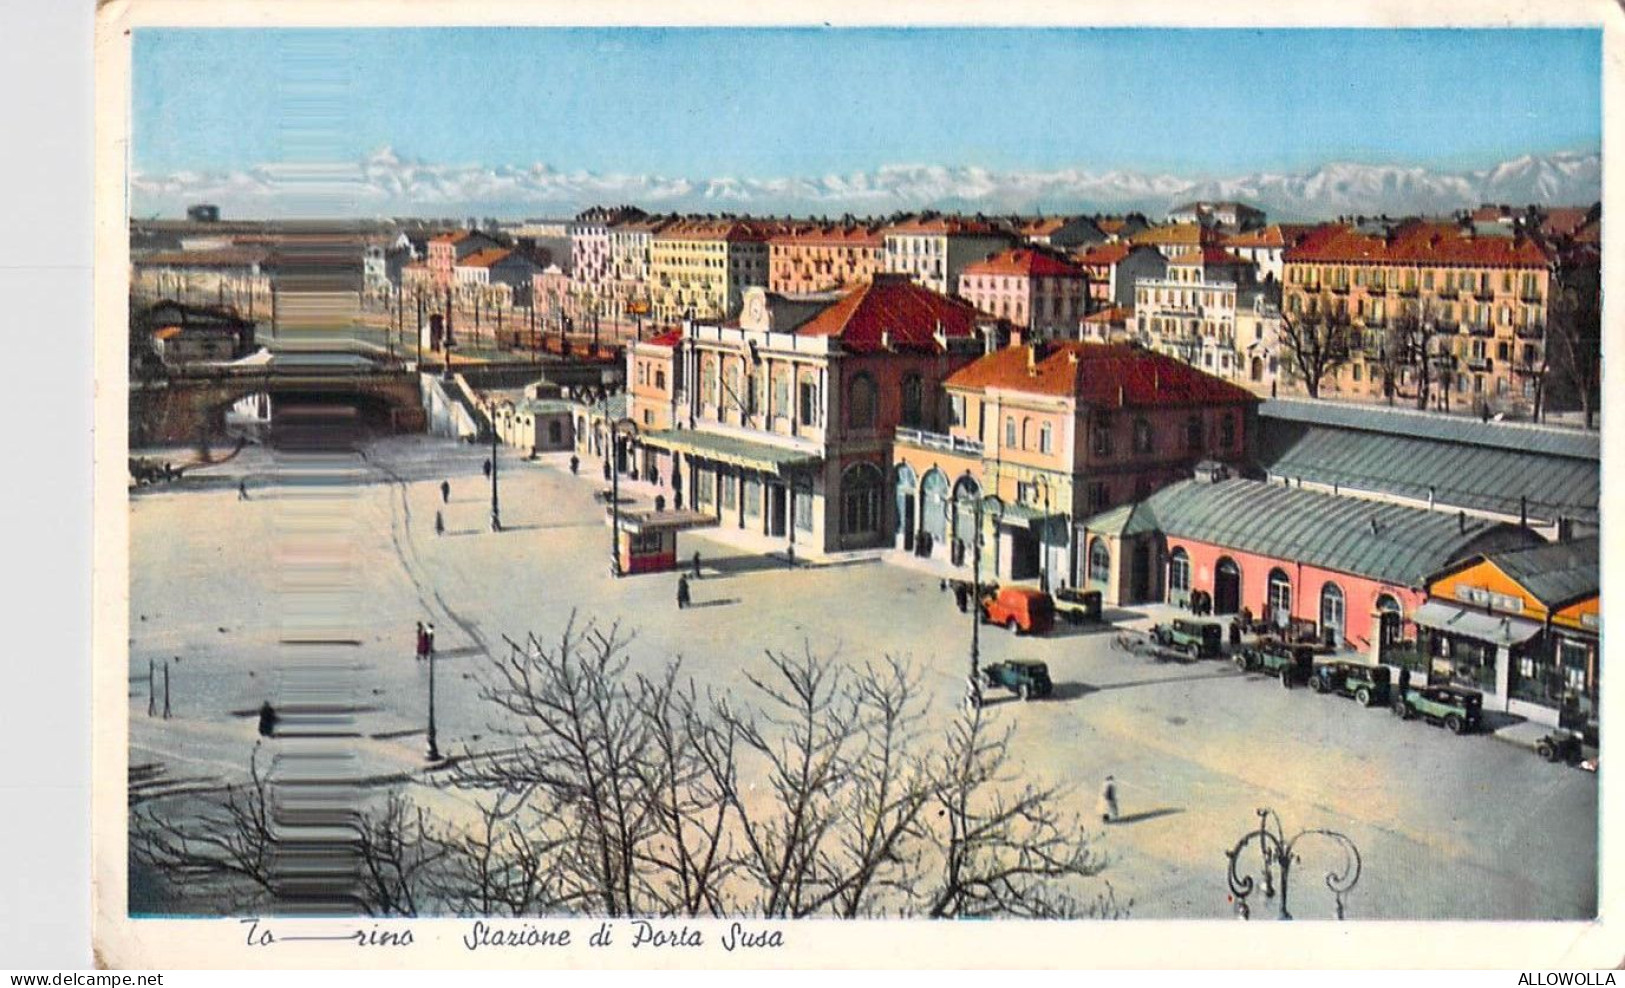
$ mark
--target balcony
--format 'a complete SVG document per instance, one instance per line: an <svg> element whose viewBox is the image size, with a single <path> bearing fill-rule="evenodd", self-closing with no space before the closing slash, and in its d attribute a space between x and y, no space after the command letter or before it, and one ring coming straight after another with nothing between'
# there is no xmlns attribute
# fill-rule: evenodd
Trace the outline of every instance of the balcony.
<svg viewBox="0 0 1625 988"><path fill-rule="evenodd" d="M1542 295L1537 291L1527 291L1520 293L1519 298L1523 303L1535 305L1540 305L1543 301Z"/></svg>
<svg viewBox="0 0 1625 988"><path fill-rule="evenodd" d="M1459 296L1457 289L1452 287L1448 288L1441 288L1435 293L1436 297L1442 300L1456 300Z"/></svg>
<svg viewBox="0 0 1625 988"><path fill-rule="evenodd" d="M1493 289L1485 288L1480 288L1473 292L1474 297L1480 301L1493 301L1495 293Z"/></svg>
<svg viewBox="0 0 1625 988"><path fill-rule="evenodd" d="M1527 339L1538 340L1544 338L1544 326L1537 324L1532 325L1520 325L1515 328L1515 333L1518 339Z"/></svg>
<svg viewBox="0 0 1625 988"><path fill-rule="evenodd" d="M913 428L898 427L895 432L895 441L920 447L979 457L983 454L984 447L982 442Z"/></svg>
<svg viewBox="0 0 1625 988"><path fill-rule="evenodd" d="M1473 323L1465 323L1464 326L1469 335L1489 337L1494 335L1494 328L1488 323Z"/></svg>
<svg viewBox="0 0 1625 988"><path fill-rule="evenodd" d="M1493 371L1493 359L1486 357L1469 357L1464 361L1468 369L1477 372L1487 373Z"/></svg>
<svg viewBox="0 0 1625 988"><path fill-rule="evenodd" d="M1457 367L1457 358L1452 354L1435 354L1430 359L1432 366L1438 370L1451 371Z"/></svg>
<svg viewBox="0 0 1625 988"><path fill-rule="evenodd" d="M1348 285L1330 285L1327 290L1334 295L1347 295L1350 289Z"/></svg>
<svg viewBox="0 0 1625 988"><path fill-rule="evenodd" d="M1403 298L1413 299L1418 297L1419 291L1417 287L1413 285L1408 285L1398 290L1399 295Z"/></svg>

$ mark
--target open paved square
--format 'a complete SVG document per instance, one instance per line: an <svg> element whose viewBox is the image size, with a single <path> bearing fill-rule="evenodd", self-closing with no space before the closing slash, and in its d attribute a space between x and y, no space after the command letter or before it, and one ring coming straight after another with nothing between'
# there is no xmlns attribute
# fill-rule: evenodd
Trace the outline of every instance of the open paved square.
<svg viewBox="0 0 1625 988"><path fill-rule="evenodd" d="M932 699L933 726L960 715L970 623L931 575L876 560L788 569L704 533L684 534L679 555L700 551L705 564L691 610L676 609L674 573L613 579L596 463L574 478L560 461L527 462L504 451L500 472L503 533L488 531L489 485L480 474L485 448L416 437L379 441L316 486L282 484L269 453L254 448L175 487L142 490L131 499L131 764L174 781L240 778L257 737L252 713L269 694L290 625L326 627L362 684L356 756L384 772L417 772L423 764L426 670L411 655L415 620L438 626L440 745L446 751L479 750L490 723L473 678L486 657L506 649L504 637L555 637L572 614L634 630L633 668L655 669L675 654L701 685L749 696L748 670L761 670L764 650L835 652L852 662L891 653L911 659ZM1543 763L1527 750L1484 736L1467 737L1241 672L1222 662L1159 662L1111 648L1112 629L1061 625L1052 636L1031 639L984 627L983 661L1020 657L1048 662L1057 693L1029 704L995 695L993 721L1015 724L1012 766L1036 779L1073 785L1077 809L1087 813L1106 774L1117 777L1124 820L1099 829L1098 845L1111 861L1105 876L1136 918L1228 918L1224 852L1253 824L1255 808L1273 807L1289 828L1328 827L1350 835L1362 851L1365 872L1349 901L1349 918L1575 919L1595 914L1598 836L1596 775ZM1292 901L1298 919L1331 918L1331 898L1318 884L1321 862L1308 849ZM292 577L318 564L349 575L357 592L313 600ZM173 718L148 717L147 668L171 661ZM316 561L300 555L318 542L337 556ZM1143 623L1147 614L1117 611L1118 623ZM237 478L246 476L249 499L238 501ZM434 533L435 512L443 512L445 535ZM450 481L450 502L441 505L441 480Z"/></svg>

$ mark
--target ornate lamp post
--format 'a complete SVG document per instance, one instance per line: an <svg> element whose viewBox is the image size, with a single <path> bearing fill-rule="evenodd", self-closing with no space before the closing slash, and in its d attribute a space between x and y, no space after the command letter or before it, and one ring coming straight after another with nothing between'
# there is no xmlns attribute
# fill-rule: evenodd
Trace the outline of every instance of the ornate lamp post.
<svg viewBox="0 0 1625 988"><path fill-rule="evenodd" d="M1263 892L1266 899L1273 898L1279 885L1279 918L1284 921L1293 919L1288 910L1288 895L1292 867L1301 861L1295 848L1305 838L1321 838L1342 852L1340 867L1326 872L1323 881L1335 896L1335 919L1345 919L1345 897L1357 883L1361 873L1362 861L1358 848L1350 838L1338 832L1316 828L1301 831L1288 840L1279 816L1273 809L1263 808L1256 811L1259 821L1258 828L1242 836L1231 850L1225 852L1228 862L1227 879L1239 919L1249 919L1251 913L1246 899L1254 890L1255 880L1252 874L1241 874L1240 858L1249 844L1256 844L1260 855L1260 868Z"/></svg>
<svg viewBox="0 0 1625 988"><path fill-rule="evenodd" d="M634 421L629 418L621 418L610 425L610 455L609 464L612 483L611 495L612 509L611 571L613 577L620 578L623 574L619 557L620 516L618 491L619 461L623 431L629 431L632 436L638 435L638 427Z"/></svg>
<svg viewBox="0 0 1625 988"><path fill-rule="evenodd" d="M983 702L981 687L979 642L979 630L982 622L981 605L981 547L983 542L984 516L990 512L995 519L1003 517L1005 505L997 495L987 495L974 498L974 531L971 536L973 581L971 615L970 669L966 699L972 708L979 708ZM950 521L962 503L958 490L960 484L956 484L955 494L944 507ZM974 481L967 472L961 479L961 484L966 480Z"/></svg>

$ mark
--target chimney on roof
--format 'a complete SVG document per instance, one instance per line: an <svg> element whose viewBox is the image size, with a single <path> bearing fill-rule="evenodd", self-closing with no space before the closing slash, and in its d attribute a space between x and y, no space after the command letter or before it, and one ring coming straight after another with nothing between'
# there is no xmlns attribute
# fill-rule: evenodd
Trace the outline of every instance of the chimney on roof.
<svg viewBox="0 0 1625 988"><path fill-rule="evenodd" d="M1380 534L1380 525L1375 515L1371 515L1368 520L1371 533L1374 536Z"/></svg>
<svg viewBox="0 0 1625 988"><path fill-rule="evenodd" d="M1464 510L1458 510L1458 532L1465 535L1467 528L1467 518Z"/></svg>
<svg viewBox="0 0 1625 988"><path fill-rule="evenodd" d="M1527 495L1520 495L1520 510L1519 515L1520 519L1519 523L1520 527L1528 528L1527 501Z"/></svg>
<svg viewBox="0 0 1625 988"><path fill-rule="evenodd" d="M892 349L891 331L883 329L881 332L881 348L889 353Z"/></svg>
<svg viewBox="0 0 1625 988"><path fill-rule="evenodd" d="M1026 357L1027 369L1029 376L1036 376L1038 353L1038 346L1036 342L1029 342L1026 346Z"/></svg>
<svg viewBox="0 0 1625 988"><path fill-rule="evenodd" d="M1126 407L1126 389L1120 382L1118 392L1119 407Z"/></svg>

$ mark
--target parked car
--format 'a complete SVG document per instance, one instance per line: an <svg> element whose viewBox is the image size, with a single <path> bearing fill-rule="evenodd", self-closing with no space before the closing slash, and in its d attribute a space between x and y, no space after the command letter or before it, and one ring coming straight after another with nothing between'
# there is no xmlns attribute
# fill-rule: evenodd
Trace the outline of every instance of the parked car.
<svg viewBox="0 0 1625 988"><path fill-rule="evenodd" d="M1390 697L1390 670L1384 666L1375 666L1345 661L1334 661L1315 665L1308 684L1317 693L1335 693L1355 699L1364 706L1388 705Z"/></svg>
<svg viewBox="0 0 1625 988"><path fill-rule="evenodd" d="M1045 634L1053 628L1055 613L1053 601L1048 593L1026 587L1006 586L998 589L997 593L982 599L983 615L988 622L1004 626L1014 633Z"/></svg>
<svg viewBox="0 0 1625 988"><path fill-rule="evenodd" d="M1216 623L1177 618L1167 625L1156 625L1151 634L1157 644L1169 649L1187 654L1194 658L1215 657L1220 656L1222 635L1220 626Z"/></svg>
<svg viewBox="0 0 1625 988"><path fill-rule="evenodd" d="M1018 695L1023 701L1050 695L1053 687L1046 664L1038 661L1013 660L993 663L982 667L982 673L986 685L990 687L1003 687Z"/></svg>
<svg viewBox="0 0 1625 988"><path fill-rule="evenodd" d="M1482 695L1475 691L1445 685L1407 689L1405 696L1395 699L1392 706L1394 714L1404 719L1420 716L1435 724L1442 724L1452 732L1458 734L1477 730L1481 725Z"/></svg>
<svg viewBox="0 0 1625 988"><path fill-rule="evenodd" d="M1056 612L1073 624L1079 624L1085 621L1098 622L1102 620L1102 595L1100 590L1081 590L1077 588L1061 587L1054 591L1053 596Z"/></svg>
<svg viewBox="0 0 1625 988"><path fill-rule="evenodd" d="M1554 763L1560 761L1570 764L1575 764L1581 760L1582 752L1582 737L1567 730L1556 730L1545 735L1537 742L1535 750L1544 760Z"/></svg>
<svg viewBox="0 0 1625 988"><path fill-rule="evenodd" d="M1271 638L1264 638L1238 652L1233 660L1241 671L1259 671L1278 678L1284 687L1288 688L1309 682L1314 670L1315 648L1292 644Z"/></svg>

